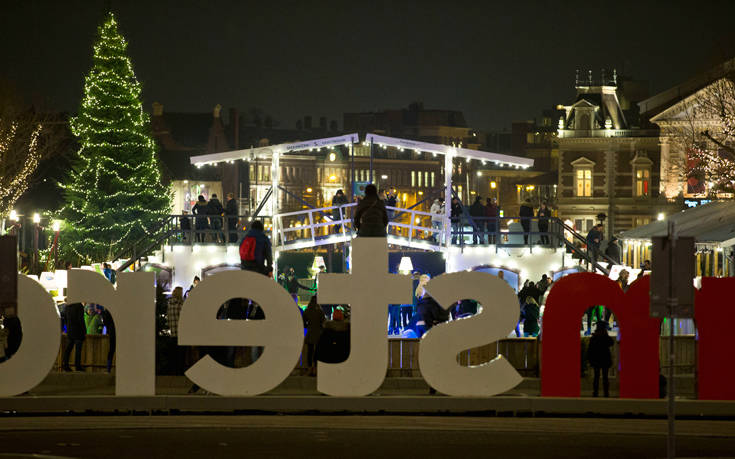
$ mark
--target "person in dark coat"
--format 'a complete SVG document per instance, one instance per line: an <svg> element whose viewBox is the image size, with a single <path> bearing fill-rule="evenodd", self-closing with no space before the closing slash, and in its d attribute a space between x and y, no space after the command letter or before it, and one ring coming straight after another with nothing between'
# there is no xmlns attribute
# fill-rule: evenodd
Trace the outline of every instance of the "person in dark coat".
<svg viewBox="0 0 735 459"><path fill-rule="evenodd" d="M451 202L450 218L452 227L452 244L457 244L458 238L463 239L464 234L460 235L462 227L462 204L458 198L454 197Z"/></svg>
<svg viewBox="0 0 735 459"><path fill-rule="evenodd" d="M496 244L497 231L499 227L499 223L498 219L500 210L497 204L497 198L488 198L486 207L485 208L486 224L486 228L488 235L488 244Z"/></svg>
<svg viewBox="0 0 735 459"><path fill-rule="evenodd" d="M423 336L427 331L437 324L445 322L449 319L449 312L440 306L426 290L425 286L431 278L424 273L420 278L415 294L418 299L417 306L417 313L420 319L417 325L417 333L419 337Z"/></svg>
<svg viewBox="0 0 735 459"><path fill-rule="evenodd" d="M294 268L290 266L285 274L284 279L284 286L297 304L298 302L298 293L300 289L311 291L315 291L311 287L305 286L299 283L297 277L296 277Z"/></svg>
<svg viewBox="0 0 735 459"><path fill-rule="evenodd" d="M620 247L618 243L618 239L614 236L613 236L608 243L605 251L605 255L613 261L614 263L619 264L620 262L620 251L621 253Z"/></svg>
<svg viewBox="0 0 735 459"><path fill-rule="evenodd" d="M477 196L474 203L471 206L469 210L470 215L473 219L474 226L473 229L473 244L484 244L485 240L484 236L485 232L485 217L486 211L485 207L482 203L482 197Z"/></svg>
<svg viewBox="0 0 735 459"><path fill-rule="evenodd" d="M528 296L523 308L524 326L524 337L537 337L540 329L539 326L540 309L536 300L532 296Z"/></svg>
<svg viewBox="0 0 735 459"><path fill-rule="evenodd" d="M526 199L520 207L519 213L520 221L522 227L524 232L524 244L529 244L529 236L531 225L531 220L534 216L534 211L530 199Z"/></svg>
<svg viewBox="0 0 735 459"><path fill-rule="evenodd" d="M116 330L114 321L111 314L107 308L102 308L101 316L103 325L106 329L106 332L109 338L109 348L107 358L107 363L106 368L108 373L110 373L115 352L116 352Z"/></svg>
<svg viewBox="0 0 735 459"><path fill-rule="evenodd" d="M271 241L264 232L264 226L261 220L254 220L249 230L245 235L240 244L241 270L255 271L268 276L272 269L273 262ZM248 252L251 247L252 253Z"/></svg>
<svg viewBox="0 0 735 459"><path fill-rule="evenodd" d="M355 212L353 225L357 230L357 237L387 237L386 228L388 224L388 218L384 202L379 199L375 185L370 184L365 187L365 196L359 203Z"/></svg>
<svg viewBox="0 0 735 459"><path fill-rule="evenodd" d="M228 193L224 211L227 219L228 239L228 243L234 243L238 241L237 233L238 213L238 205L233 193Z"/></svg>
<svg viewBox="0 0 735 459"><path fill-rule="evenodd" d="M309 370L309 376L316 376L316 352L318 343L322 333L323 327L326 317L322 309L317 302L317 297L315 294L311 299L307 307L304 311L303 317L306 333L304 340L307 348L306 363Z"/></svg>
<svg viewBox="0 0 735 459"><path fill-rule="evenodd" d="M549 220L552 216L551 208L550 210L547 204L544 200L541 204L539 209L537 213L538 221L538 227L541 234L541 244L546 245L550 245L550 239L548 234L549 224Z"/></svg>
<svg viewBox="0 0 735 459"><path fill-rule="evenodd" d="M215 231L213 235L214 242L225 242L225 237L223 232L221 232L222 228L222 216L224 213L224 209L216 194L213 194L207 206L207 213L210 217L209 218L211 228Z"/></svg>
<svg viewBox="0 0 735 459"><path fill-rule="evenodd" d="M593 263L595 263L599 256L600 245L603 238L602 230L603 226L602 224L597 224L589 231L586 237L587 247L588 253Z"/></svg>
<svg viewBox="0 0 735 459"><path fill-rule="evenodd" d="M67 338L68 342L63 354L62 367L63 371L72 371L69 365L69 360L73 347L75 350L75 367L76 371L85 371L81 364L81 356L82 348L86 335L86 327L84 319L84 306L80 303L73 303L66 306L67 334Z"/></svg>
<svg viewBox="0 0 735 459"><path fill-rule="evenodd" d="M332 209L332 221L338 221L342 220L345 216L345 211L344 207L340 212L340 208L348 203L348 201L342 189L339 189L332 198L331 205L332 206L337 208ZM342 224L333 226L333 232L336 234L340 233L342 228Z"/></svg>
<svg viewBox="0 0 735 459"><path fill-rule="evenodd" d="M196 215L195 219L196 239L197 242L204 242L206 239L206 233L205 231L209 229L209 223L207 217L208 210L205 198L201 195L198 195L198 201L192 209L192 214Z"/></svg>
<svg viewBox="0 0 735 459"><path fill-rule="evenodd" d="M611 348L614 344L614 342L607 332L607 324L599 320L596 327L595 332L590 339L587 354L589 364L593 367L594 371L593 390L593 397L597 397L599 393L599 384L600 374L602 372L604 396L609 398L609 388L608 371L612 364Z"/></svg>
<svg viewBox="0 0 735 459"><path fill-rule="evenodd" d="M182 212L182 216L179 221L180 227L182 234L181 238L182 242L191 243L190 237L191 229L191 219L187 216L189 211L183 210Z"/></svg>
<svg viewBox="0 0 735 459"><path fill-rule="evenodd" d="M3 325L7 334L5 346L5 358L8 359L16 353L20 346L22 339L22 328L20 320L17 316L14 308L5 308L5 315L3 319Z"/></svg>

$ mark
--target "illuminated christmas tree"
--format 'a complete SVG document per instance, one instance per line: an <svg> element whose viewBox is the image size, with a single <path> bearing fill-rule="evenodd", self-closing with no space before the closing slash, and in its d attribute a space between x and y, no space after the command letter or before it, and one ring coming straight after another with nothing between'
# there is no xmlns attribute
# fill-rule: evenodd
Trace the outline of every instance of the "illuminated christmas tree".
<svg viewBox="0 0 735 459"><path fill-rule="evenodd" d="M81 145L76 164L62 188L67 202L59 213L64 222L59 249L87 261L102 261L148 236L159 219L169 213L171 205L171 191L161 181L154 140L151 135L149 118L142 108L141 87L136 78L130 61L126 54L127 43L118 30L114 16L110 13L98 30L98 37L93 49L93 66L85 80L84 97L77 117L71 120L72 131Z"/></svg>

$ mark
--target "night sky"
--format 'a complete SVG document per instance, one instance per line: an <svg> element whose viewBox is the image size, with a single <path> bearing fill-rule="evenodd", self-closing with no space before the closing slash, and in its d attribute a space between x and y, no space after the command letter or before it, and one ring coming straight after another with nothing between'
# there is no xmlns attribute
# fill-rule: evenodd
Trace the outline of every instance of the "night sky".
<svg viewBox="0 0 735 459"><path fill-rule="evenodd" d="M91 46L108 4L116 14L138 77L144 88L144 104L148 111L153 100L163 103L166 111L207 112L217 103L243 110L259 106L286 127L293 127L297 118L307 115L342 120L342 113L404 107L418 99L427 107L461 110L472 127L491 130L510 126L511 121L534 118L545 108L571 101L575 69L592 69L596 77L603 66L650 82L652 92L666 89L734 54L735 42L731 27L735 12L735 1L637 2L498 1L390 2L183 1L75 1L3 0L0 4L0 77L19 87L28 99L57 110L76 111L81 99L83 79L91 64Z"/></svg>

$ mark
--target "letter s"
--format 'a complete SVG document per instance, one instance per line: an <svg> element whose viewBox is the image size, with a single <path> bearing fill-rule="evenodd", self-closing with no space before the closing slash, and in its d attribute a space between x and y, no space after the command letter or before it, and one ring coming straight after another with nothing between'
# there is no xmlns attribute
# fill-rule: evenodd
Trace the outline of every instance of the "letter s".
<svg viewBox="0 0 735 459"><path fill-rule="evenodd" d="M506 282L491 274L479 272L459 272L437 276L426 285L426 289L444 309L461 299L472 299L482 304L482 311L472 317L438 325L432 328L422 337L419 350L419 368L426 382L438 391L451 396L491 396L508 391L523 381L520 375L503 356L499 355L489 362L475 366L463 367L458 364L457 355L462 351L484 345L506 337L518 320L518 301L513 290Z"/></svg>

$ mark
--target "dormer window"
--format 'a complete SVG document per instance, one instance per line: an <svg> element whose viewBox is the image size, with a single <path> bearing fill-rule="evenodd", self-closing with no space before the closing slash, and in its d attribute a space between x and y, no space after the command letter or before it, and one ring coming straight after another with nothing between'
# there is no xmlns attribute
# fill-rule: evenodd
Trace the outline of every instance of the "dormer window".
<svg viewBox="0 0 735 459"><path fill-rule="evenodd" d="M653 162L643 153L637 153L633 160L631 162L633 173L634 182L633 191L633 197L646 197L650 196L651 188L651 170Z"/></svg>
<svg viewBox="0 0 735 459"><path fill-rule="evenodd" d="M593 171L595 163L587 158L582 157L572 162L574 173L574 188L576 197L593 197Z"/></svg>

